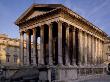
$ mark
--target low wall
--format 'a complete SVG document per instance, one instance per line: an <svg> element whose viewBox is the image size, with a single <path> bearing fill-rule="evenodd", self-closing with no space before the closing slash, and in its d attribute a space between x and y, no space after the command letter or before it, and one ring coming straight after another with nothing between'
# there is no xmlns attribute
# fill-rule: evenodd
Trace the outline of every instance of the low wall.
<svg viewBox="0 0 110 82"><path fill-rule="evenodd" d="M27 66L29 67L24 67L18 68L21 69L23 72L23 70L27 70L28 72L32 72L30 73L25 73L28 74L32 74L30 78L30 75L25 76L24 75L22 79L19 79L19 82L21 81L24 82L27 80L29 81L27 82L36 82L34 81L41 82L72 82L79 79L83 78L86 79L86 77L91 75L94 76L92 75L97 75L104 74L106 72L106 68L102 67L90 67L84 66L86 67L82 66L84 67L79 66L81 67L75 66L39 66L41 67L37 66L33 66L33 67L31 66ZM16 72L18 69L15 69L9 68L11 69L7 69L5 73L4 71L5 76L7 77L12 76L12 74ZM33 76L32 76L34 73L35 72L37 73ZM16 82L17 80L16 81L14 80L10 82Z"/></svg>

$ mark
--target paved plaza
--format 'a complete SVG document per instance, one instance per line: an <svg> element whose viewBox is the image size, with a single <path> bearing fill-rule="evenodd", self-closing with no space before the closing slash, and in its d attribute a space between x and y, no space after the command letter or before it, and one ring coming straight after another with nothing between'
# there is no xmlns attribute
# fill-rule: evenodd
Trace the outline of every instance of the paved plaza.
<svg viewBox="0 0 110 82"><path fill-rule="evenodd" d="M105 76L101 76L101 77L88 80L80 81L78 82L110 82L110 75L103 75Z"/></svg>

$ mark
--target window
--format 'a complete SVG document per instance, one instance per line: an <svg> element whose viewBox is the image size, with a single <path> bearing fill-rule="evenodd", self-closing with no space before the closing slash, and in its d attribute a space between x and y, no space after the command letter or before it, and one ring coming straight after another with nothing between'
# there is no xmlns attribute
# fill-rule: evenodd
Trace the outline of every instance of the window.
<svg viewBox="0 0 110 82"><path fill-rule="evenodd" d="M14 55L14 62L17 63L17 60L18 56L16 55Z"/></svg>
<svg viewBox="0 0 110 82"><path fill-rule="evenodd" d="M10 55L6 55L6 62L10 62Z"/></svg>
<svg viewBox="0 0 110 82"><path fill-rule="evenodd" d="M17 48L15 46L14 51L15 52L17 52Z"/></svg>

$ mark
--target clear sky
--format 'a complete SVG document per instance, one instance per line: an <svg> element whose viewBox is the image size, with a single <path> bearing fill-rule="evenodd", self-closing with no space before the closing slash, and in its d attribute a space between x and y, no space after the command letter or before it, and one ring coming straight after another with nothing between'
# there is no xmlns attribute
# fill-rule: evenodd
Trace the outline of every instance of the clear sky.
<svg viewBox="0 0 110 82"><path fill-rule="evenodd" d="M52 4L50 3L54 4L55 2L55 4L59 3L57 4L62 4L68 7L72 10L76 12L91 22L95 25L97 26L104 31L109 35L110 35L110 0L0 0L0 33L4 33L8 35L13 38L18 38L19 36L19 29L14 23L17 18L29 7L33 4L33 2L40 4Z"/></svg>

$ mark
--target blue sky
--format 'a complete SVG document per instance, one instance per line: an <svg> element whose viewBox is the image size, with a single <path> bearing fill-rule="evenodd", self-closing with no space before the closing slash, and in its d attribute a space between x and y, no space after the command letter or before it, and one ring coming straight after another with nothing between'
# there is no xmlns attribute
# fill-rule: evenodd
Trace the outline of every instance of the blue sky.
<svg viewBox="0 0 110 82"><path fill-rule="evenodd" d="M62 4L68 7L72 10L76 12L91 22L95 25L97 26L104 31L109 35L110 35L109 26L110 28L110 0L0 0L0 33L4 33L8 35L13 38L18 38L19 36L19 29L14 23L17 18L29 7L34 3L32 2L35 2L39 4L52 4L50 3L54 4L55 2L55 4L59 3L57 4Z"/></svg>

